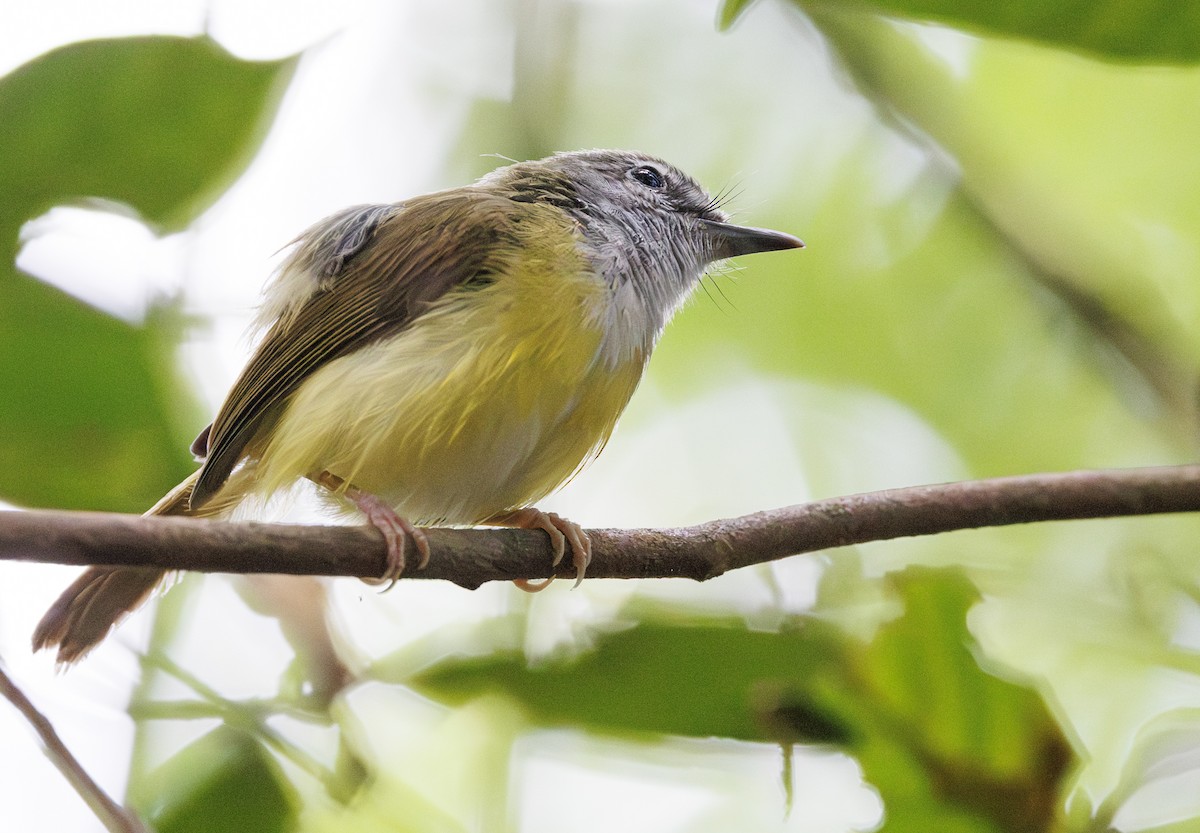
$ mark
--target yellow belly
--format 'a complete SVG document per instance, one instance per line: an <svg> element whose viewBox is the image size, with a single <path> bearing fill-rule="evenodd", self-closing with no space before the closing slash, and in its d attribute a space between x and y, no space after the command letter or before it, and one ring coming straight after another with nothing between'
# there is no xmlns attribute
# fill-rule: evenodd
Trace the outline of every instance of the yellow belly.
<svg viewBox="0 0 1200 833"><path fill-rule="evenodd" d="M262 450L254 490L267 495L304 476L326 470L388 501L401 515L418 524L473 524L503 511L531 504L564 482L603 445L638 383L649 346L627 344L614 351L611 336L611 295L605 283L584 269L584 262L572 244L537 248L488 286L452 293L398 335L324 365L297 390Z"/></svg>

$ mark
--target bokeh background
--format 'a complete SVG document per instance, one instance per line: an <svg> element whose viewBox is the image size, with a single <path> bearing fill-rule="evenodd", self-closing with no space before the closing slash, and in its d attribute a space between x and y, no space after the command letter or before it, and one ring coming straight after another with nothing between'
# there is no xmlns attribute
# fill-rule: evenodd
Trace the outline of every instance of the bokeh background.
<svg viewBox="0 0 1200 833"><path fill-rule="evenodd" d="M625 418L600 460L544 505L588 526L673 526L868 489L1036 471L1189 462L1196 457L1200 278L1200 4L1117 1L1095 6L895 0L874 3L660 0L115 2L49 1L0 6L0 378L0 498L9 506L141 511L192 469L186 446L211 415L253 346L242 335L280 249L305 226L340 207L461 185L501 163L565 149L626 146L664 156L730 199L737 220L801 235L808 250L749 258L711 275L669 329ZM1047 525L875 544L786 560L705 583L591 581L529 597L506 585L474 591L406 581L384 596L357 582L187 577L66 675L27 649L32 626L75 570L0 563L0 657L100 783L167 831L776 831L1200 830L1200 525L1182 516ZM22 718L0 707L0 829L102 829L42 754ZM277 516L315 520L301 494Z"/></svg>

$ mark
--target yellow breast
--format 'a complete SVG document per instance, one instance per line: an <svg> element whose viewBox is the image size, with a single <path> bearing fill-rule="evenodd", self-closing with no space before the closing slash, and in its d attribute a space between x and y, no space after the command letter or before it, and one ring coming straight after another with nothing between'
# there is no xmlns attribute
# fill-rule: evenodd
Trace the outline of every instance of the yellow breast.
<svg viewBox="0 0 1200 833"><path fill-rule="evenodd" d="M267 495L300 477L326 470L388 501L406 518L419 524L470 524L536 501L564 482L604 444L638 383L650 345L627 339L614 346L615 314L611 290L580 253L572 228L562 222L534 223L507 270L485 286L452 291L401 333L331 362L308 378L293 396L261 454L254 490Z"/></svg>

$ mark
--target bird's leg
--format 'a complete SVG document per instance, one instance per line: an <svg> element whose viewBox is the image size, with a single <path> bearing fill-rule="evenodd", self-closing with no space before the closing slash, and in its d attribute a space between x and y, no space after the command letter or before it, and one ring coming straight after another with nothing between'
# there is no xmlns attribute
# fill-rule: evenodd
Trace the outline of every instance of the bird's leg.
<svg viewBox="0 0 1200 833"><path fill-rule="evenodd" d="M491 517L482 522L487 525L531 529L543 529L550 536L555 555L552 564L555 568L563 559L566 547L569 542L576 571L575 587L581 583L591 559L591 542L581 526L554 513L548 513L529 507ZM513 581L517 586L528 592L538 592L546 588L554 580L553 576L539 584L523 579Z"/></svg>
<svg viewBox="0 0 1200 833"><path fill-rule="evenodd" d="M309 479L333 492L344 494L384 536L387 549L387 568L382 578L363 578L369 583L379 583L388 582L388 590L396 582L403 572L406 562L405 556L406 536L411 536L419 553L418 570L427 567L430 555L429 543L425 533L397 514L393 508L377 496L347 483L344 479L324 470Z"/></svg>

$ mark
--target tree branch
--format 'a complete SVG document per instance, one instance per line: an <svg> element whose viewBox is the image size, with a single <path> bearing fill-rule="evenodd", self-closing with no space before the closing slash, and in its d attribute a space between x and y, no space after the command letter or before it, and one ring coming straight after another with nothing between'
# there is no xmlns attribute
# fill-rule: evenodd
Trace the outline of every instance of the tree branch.
<svg viewBox="0 0 1200 833"><path fill-rule="evenodd" d="M91 777L62 741L53 726L16 685L7 674L4 665L0 662L0 695L6 698L28 722L41 741L46 755L88 805L110 833L149 833L149 829L135 813L122 807L109 797Z"/></svg>
<svg viewBox="0 0 1200 833"><path fill-rule="evenodd" d="M594 556L587 576L598 578L678 577L705 580L734 569L802 553L859 543L974 528L1048 521L1200 511L1200 465L1031 475L897 489L840 497L677 529L590 530ZM385 562L383 538L373 527L308 526L50 511L0 512L0 559L83 565L131 565L209 572L381 576ZM425 570L405 573L405 578L445 579L472 589L488 581L548 577L552 550L542 531L432 529L428 534L434 557ZM554 572L563 577L574 575L569 557Z"/></svg>

